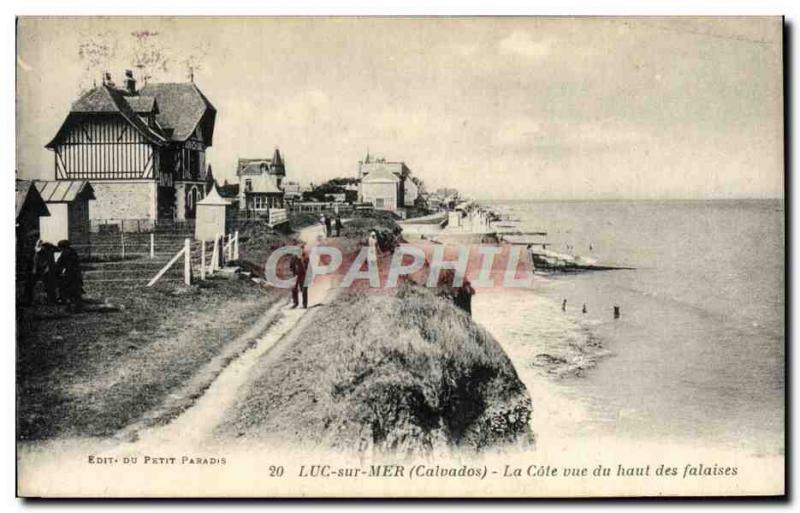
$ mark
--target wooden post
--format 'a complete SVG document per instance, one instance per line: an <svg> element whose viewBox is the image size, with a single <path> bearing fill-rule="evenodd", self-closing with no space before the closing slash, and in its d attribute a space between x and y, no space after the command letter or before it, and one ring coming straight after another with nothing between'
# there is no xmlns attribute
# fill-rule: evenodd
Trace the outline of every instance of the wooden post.
<svg viewBox="0 0 800 513"><path fill-rule="evenodd" d="M206 276L206 258L205 241L200 241L201 247L200 272L201 280L205 280Z"/></svg>
<svg viewBox="0 0 800 513"><path fill-rule="evenodd" d="M121 257L123 261L125 258L125 251L124 230L124 225L120 226L123 228L120 232L121 248Z"/></svg>
<svg viewBox="0 0 800 513"><path fill-rule="evenodd" d="M186 286L191 285L191 242L189 238L184 239L184 282Z"/></svg>
<svg viewBox="0 0 800 513"><path fill-rule="evenodd" d="M229 233L228 238L228 246L226 260L229 261L233 260L233 233Z"/></svg>
<svg viewBox="0 0 800 513"><path fill-rule="evenodd" d="M213 244L211 259L209 270L209 274L213 275L213 274L216 269L217 264L218 260L218 238L215 238Z"/></svg>
<svg viewBox="0 0 800 513"><path fill-rule="evenodd" d="M153 259L155 255L154 246L154 233L151 233L150 236L150 259Z"/></svg>
<svg viewBox="0 0 800 513"><path fill-rule="evenodd" d="M234 236L235 245L234 248L234 260L238 261L240 257L239 256L239 232L240 231L236 230Z"/></svg>

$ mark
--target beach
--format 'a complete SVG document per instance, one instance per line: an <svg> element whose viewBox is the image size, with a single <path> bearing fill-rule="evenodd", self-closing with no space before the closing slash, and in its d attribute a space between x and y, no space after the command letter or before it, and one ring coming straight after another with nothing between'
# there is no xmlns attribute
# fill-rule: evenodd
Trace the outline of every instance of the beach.
<svg viewBox="0 0 800 513"><path fill-rule="evenodd" d="M625 447L653 444L681 453L703 448L757 458L784 458L783 205L781 201L699 202L510 202L499 204L528 229L545 229L556 251L570 245L579 254L591 255L606 263L631 265L635 270L535 276L533 290L479 294L474 299L475 320L489 329L511 357L536 406L532 424L541 450L552 450L554 446L589 446L599 439ZM621 319L613 319L613 306L621 306ZM562 300L567 299L567 311L561 311Z"/></svg>

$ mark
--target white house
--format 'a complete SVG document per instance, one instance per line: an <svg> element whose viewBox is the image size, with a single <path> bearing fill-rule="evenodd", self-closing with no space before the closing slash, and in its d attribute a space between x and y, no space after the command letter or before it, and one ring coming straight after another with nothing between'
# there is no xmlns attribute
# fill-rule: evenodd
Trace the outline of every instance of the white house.
<svg viewBox="0 0 800 513"><path fill-rule="evenodd" d="M259 215L267 213L270 208L283 208L285 195L282 182L286 173L283 160L277 147L273 157L269 159L240 159L237 168L237 175L239 179L239 208L251 214Z"/></svg>
<svg viewBox="0 0 800 513"><path fill-rule="evenodd" d="M368 203L372 203L375 208L381 210L397 211L400 206L400 197L401 193L400 188L400 178L387 169L378 169L371 172L361 180L361 202Z"/></svg>
<svg viewBox="0 0 800 513"><path fill-rule="evenodd" d="M411 171L404 162L389 162L382 158L372 158L368 153L365 159L359 162L358 176L360 180L359 193L359 202L372 203L375 208L381 210L388 210L398 213L405 208L413 206L419 195L418 188L411 178Z"/></svg>

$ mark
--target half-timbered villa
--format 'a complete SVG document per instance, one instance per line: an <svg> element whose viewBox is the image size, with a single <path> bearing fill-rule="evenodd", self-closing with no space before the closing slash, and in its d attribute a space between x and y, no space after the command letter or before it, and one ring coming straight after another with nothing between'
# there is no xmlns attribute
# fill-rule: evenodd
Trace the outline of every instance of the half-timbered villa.
<svg viewBox="0 0 800 513"><path fill-rule="evenodd" d="M54 155L55 180L90 180L97 200L91 204L90 215L93 224L121 224L122 220L152 221L194 219L197 202L207 193L205 150L212 145L216 113L216 109L194 83L151 83L138 90L132 73L127 70L124 87L117 87L106 73L103 84L85 93L75 102L57 134L46 146Z"/></svg>

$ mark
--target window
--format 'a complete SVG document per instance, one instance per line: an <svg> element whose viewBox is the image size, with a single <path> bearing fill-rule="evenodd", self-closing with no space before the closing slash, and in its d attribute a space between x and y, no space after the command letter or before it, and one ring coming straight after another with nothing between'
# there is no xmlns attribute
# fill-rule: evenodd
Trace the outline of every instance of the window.
<svg viewBox="0 0 800 513"><path fill-rule="evenodd" d="M250 179L246 179L245 182L245 191L248 192L252 192L252 180Z"/></svg>
<svg viewBox="0 0 800 513"><path fill-rule="evenodd" d="M254 196L252 198L251 205L253 210L265 210L268 205L267 198L263 196Z"/></svg>
<svg viewBox="0 0 800 513"><path fill-rule="evenodd" d="M375 207L378 208L383 208L384 206L384 198L376 198L375 201Z"/></svg>
<svg viewBox="0 0 800 513"><path fill-rule="evenodd" d="M182 152L183 168L183 178L187 180L199 180L203 176L204 152L197 151L186 148L184 148Z"/></svg>

